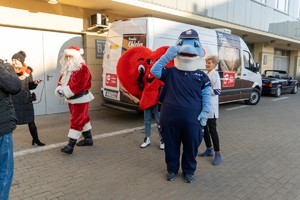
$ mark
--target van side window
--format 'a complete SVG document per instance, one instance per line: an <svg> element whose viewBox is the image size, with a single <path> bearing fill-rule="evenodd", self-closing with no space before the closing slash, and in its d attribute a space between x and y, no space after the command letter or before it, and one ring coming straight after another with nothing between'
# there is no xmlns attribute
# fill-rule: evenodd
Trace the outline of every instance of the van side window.
<svg viewBox="0 0 300 200"><path fill-rule="evenodd" d="M226 71L239 72L241 71L241 62L240 53L240 49L232 47L225 46L221 46L219 49L219 57L220 61L219 66L221 71L224 72Z"/></svg>

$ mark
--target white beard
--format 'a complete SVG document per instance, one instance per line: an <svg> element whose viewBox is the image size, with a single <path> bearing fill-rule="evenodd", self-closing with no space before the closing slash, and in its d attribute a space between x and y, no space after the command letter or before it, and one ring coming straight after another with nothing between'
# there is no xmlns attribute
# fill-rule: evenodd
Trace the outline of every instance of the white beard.
<svg viewBox="0 0 300 200"><path fill-rule="evenodd" d="M69 85L68 84L70 77L74 71L80 70L82 66L80 62L73 58L73 59L68 60L63 57L62 58L60 61L61 68L62 68L60 72L62 76L60 83L63 86Z"/></svg>

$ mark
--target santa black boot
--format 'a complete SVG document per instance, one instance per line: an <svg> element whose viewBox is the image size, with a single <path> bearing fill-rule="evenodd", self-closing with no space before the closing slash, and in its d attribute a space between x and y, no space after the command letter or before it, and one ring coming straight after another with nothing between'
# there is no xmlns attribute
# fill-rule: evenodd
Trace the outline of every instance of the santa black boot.
<svg viewBox="0 0 300 200"><path fill-rule="evenodd" d="M93 145L93 141L92 137L91 130L87 130L89 131L82 132L82 134L84 138L84 139L78 142L77 145L78 146L91 146Z"/></svg>
<svg viewBox="0 0 300 200"><path fill-rule="evenodd" d="M73 152L74 147L77 141L78 140L74 139L70 138L68 144L64 147L61 149L61 153L62 152L69 154L72 154Z"/></svg>

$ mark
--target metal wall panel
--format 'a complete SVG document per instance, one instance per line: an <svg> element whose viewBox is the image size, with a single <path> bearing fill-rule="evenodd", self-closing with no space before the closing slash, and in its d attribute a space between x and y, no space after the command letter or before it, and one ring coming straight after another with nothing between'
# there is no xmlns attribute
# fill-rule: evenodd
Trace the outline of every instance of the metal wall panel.
<svg viewBox="0 0 300 200"><path fill-rule="evenodd" d="M276 0L267 0L265 5L254 0L184 0L140 0L142 1L155 4L182 11L195 14L196 15L204 16L245 26L256 29L295 39L300 39L294 32L297 32L300 25L299 14L300 0L289 0L288 13L284 13L275 9L275 4Z"/></svg>

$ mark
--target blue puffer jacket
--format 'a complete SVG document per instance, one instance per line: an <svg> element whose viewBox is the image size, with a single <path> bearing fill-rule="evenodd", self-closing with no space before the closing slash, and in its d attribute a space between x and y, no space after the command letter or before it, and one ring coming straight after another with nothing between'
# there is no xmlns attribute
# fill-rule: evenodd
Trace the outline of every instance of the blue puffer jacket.
<svg viewBox="0 0 300 200"><path fill-rule="evenodd" d="M11 65L0 60L0 136L12 132L16 127L16 119L15 112L11 98L12 93L13 94L17 94L21 89L21 82L20 80L14 71L12 66Z"/></svg>

